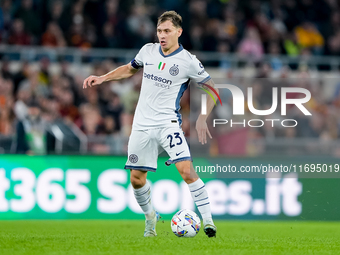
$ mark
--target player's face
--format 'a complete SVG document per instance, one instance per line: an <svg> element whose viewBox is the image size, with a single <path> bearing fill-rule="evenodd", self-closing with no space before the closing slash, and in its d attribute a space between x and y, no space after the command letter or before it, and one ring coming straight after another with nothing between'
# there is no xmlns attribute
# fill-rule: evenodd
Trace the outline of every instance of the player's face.
<svg viewBox="0 0 340 255"><path fill-rule="evenodd" d="M171 21L166 21L162 23L157 27L157 36L159 40L161 46L164 51L166 51L178 45L178 39L182 32L182 28L176 28Z"/></svg>

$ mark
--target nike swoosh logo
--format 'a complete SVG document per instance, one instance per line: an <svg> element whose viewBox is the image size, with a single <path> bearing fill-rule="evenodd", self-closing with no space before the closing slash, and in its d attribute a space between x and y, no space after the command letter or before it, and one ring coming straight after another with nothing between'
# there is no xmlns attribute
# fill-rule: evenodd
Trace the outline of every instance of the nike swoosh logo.
<svg viewBox="0 0 340 255"><path fill-rule="evenodd" d="M153 65L155 64L149 63L145 63L145 65Z"/></svg>
<svg viewBox="0 0 340 255"><path fill-rule="evenodd" d="M194 196L196 197L200 196L203 192L202 192L199 194Z"/></svg>
<svg viewBox="0 0 340 255"><path fill-rule="evenodd" d="M182 153L185 151L183 151L179 153L176 153L176 156L178 156Z"/></svg>

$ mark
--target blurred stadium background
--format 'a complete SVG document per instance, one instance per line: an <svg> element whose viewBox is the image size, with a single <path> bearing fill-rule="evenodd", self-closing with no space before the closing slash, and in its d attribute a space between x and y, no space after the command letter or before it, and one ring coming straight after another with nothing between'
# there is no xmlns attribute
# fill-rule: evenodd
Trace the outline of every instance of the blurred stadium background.
<svg viewBox="0 0 340 255"><path fill-rule="evenodd" d="M135 200L129 180L129 172L123 169L126 159L127 143L142 80L142 72L121 82L112 82L86 90L82 89L83 79L92 74L101 75L130 61L145 43L157 41L155 32L157 17L166 10L174 10L182 15L184 31L179 41L184 47L198 57L216 83L236 84L246 94L247 87L253 87L253 100L255 109L268 109L272 103L272 87L299 87L308 89L313 97L305 106L312 113L312 117L302 115L296 108L289 107L285 119L296 119L299 124L294 128L283 128L279 125L258 128L222 126L212 130L213 138L204 149L198 145L195 133L195 115L200 110L192 104L199 98L190 90L186 91L181 102L184 132L190 142L195 165L227 165L240 166L294 164L305 169L306 164L321 164L329 169L340 162L340 0L162 0L1 0L0 5L0 249L0 254L152 254L197 253L238 254L339 254L339 223L318 221L340 221L339 180L336 175L312 175L318 178L303 178L295 173L269 175L253 178L249 175L229 179L227 173L201 174L209 194L212 213L218 228L217 240L207 240L202 232L193 239L180 240L170 232L170 218L181 208L196 210L188 188L177 172L175 166L165 167L166 154L159 158L157 173L147 174L152 186L152 202L163 217L163 223L157 225L158 238L145 240L142 236L144 216ZM232 116L231 94L221 90L223 106L219 105L213 110L212 117L242 121L239 117ZM246 106L245 119L264 119L264 116L253 116ZM279 104L278 110L268 118L281 119ZM290 98L298 98L298 94L290 94Z"/></svg>
<svg viewBox="0 0 340 255"><path fill-rule="evenodd" d="M130 79L83 91L81 85L84 78L91 74L100 75L130 61L146 42L156 42L155 27L157 17L165 10L174 9L183 16L184 32L180 40L184 47L197 55L216 82L237 82L241 87L250 82L244 78L282 78L287 86L304 87L312 92L312 109L315 115L315 124L307 120L298 125L300 130L282 133L277 127L273 130L268 128L247 135L247 143L257 142L263 144L261 154L272 153L272 144L276 145L275 153L287 152L287 146L302 146L307 143L325 141L329 143L328 149L316 152L321 153L340 155L336 142L339 136L339 101L340 91L339 74L340 60L337 56L340 52L340 19L339 2L330 0L247 1L120 1L116 0L98 1L74 1L4 0L1 4L0 14L1 98L0 131L0 153L38 153L58 154L63 153L126 154L126 142L130 132L134 109L137 102L141 80L141 72ZM46 133L46 143L26 144L22 137L27 131L26 119L32 100L39 110L41 129L34 134ZM271 88L265 90L260 88L254 99L260 109L271 97ZM189 116L189 90L182 99L182 113L185 119ZM189 124L185 120L183 130L189 135ZM251 149L237 153L245 156L252 154ZM308 154L316 151L301 150ZM290 82L286 81L291 77L297 78ZM269 86L276 86L275 79Z"/></svg>
<svg viewBox="0 0 340 255"><path fill-rule="evenodd" d="M298 128L265 127L257 129L238 128L220 130L209 145L209 154L227 160L236 156L236 163L259 161L268 156L280 157L288 163L296 156L303 156L305 161L323 156L324 162L336 162L340 156L340 29L340 3L336 0L251 0L247 1L221 0L167 0L163 1L97 0L62 1L58 0L2 0L0 12L0 154L0 219L81 218L143 218L133 197L128 182L128 171L123 170L128 139L141 83L142 71L129 79L83 90L82 83L89 74L100 75L130 61L145 43L156 42L155 29L157 18L164 10L174 10L182 15L184 31L180 41L186 49L197 55L216 83L233 83L244 89L251 84L256 92L253 97L258 109L266 109L271 101L271 88L283 86L303 87L311 91L312 97L307 107L313 114L313 119L300 116ZM340 220L338 179L313 180L292 178L287 181L276 179L229 180L216 178L211 181L210 189L214 216L222 218ZM173 176L175 169L164 167L165 158L160 158L158 174L149 175L156 191L154 201L167 220L179 207L194 208L189 193L182 195L186 188L178 176ZM183 130L187 136L194 133L194 119L190 118L190 91L186 91L182 99ZM213 114L218 116L221 111L230 112L232 102L226 99L224 107L218 106ZM237 149L223 150L225 143L238 144ZM21 190L14 188L20 185L26 188Z"/></svg>

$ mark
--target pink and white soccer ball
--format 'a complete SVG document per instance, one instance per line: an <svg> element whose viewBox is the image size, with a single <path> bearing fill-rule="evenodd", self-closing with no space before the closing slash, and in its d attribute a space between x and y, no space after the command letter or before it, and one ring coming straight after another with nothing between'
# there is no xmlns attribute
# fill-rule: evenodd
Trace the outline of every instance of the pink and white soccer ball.
<svg viewBox="0 0 340 255"><path fill-rule="evenodd" d="M187 209L183 209L176 213L173 217L171 221L171 228L174 234L179 237L194 237L199 232L200 228L200 219L196 213L192 211Z"/></svg>

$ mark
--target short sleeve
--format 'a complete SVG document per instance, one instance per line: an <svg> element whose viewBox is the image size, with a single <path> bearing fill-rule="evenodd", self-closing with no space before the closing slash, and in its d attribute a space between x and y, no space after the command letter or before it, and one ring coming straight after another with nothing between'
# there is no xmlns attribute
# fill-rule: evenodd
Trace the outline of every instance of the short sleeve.
<svg viewBox="0 0 340 255"><path fill-rule="evenodd" d="M194 80L194 81L200 85L201 84L206 82L210 79L211 79L210 75L205 71L204 67L200 61L195 57L197 56L193 56L189 70L189 78Z"/></svg>
<svg viewBox="0 0 340 255"><path fill-rule="evenodd" d="M139 69L143 67L144 63L143 59L145 54L145 46L147 45L144 45L140 50L133 60L131 62L131 66L136 69Z"/></svg>

